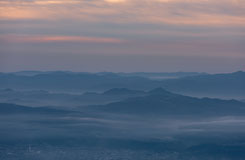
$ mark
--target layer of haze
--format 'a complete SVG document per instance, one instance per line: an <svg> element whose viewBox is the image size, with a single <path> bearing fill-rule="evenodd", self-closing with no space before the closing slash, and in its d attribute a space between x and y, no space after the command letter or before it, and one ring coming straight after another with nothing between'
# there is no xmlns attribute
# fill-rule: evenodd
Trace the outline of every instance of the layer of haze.
<svg viewBox="0 0 245 160"><path fill-rule="evenodd" d="M194 71L217 72L228 72L245 69L245 0L0 0L0 71L4 72L22 70L58 70L89 71L93 72L102 71L122 71L126 72L139 71Z"/></svg>

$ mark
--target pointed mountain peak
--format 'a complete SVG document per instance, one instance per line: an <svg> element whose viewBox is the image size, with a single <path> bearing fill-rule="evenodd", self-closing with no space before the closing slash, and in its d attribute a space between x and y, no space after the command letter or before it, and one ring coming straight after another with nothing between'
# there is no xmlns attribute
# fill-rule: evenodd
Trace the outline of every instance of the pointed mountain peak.
<svg viewBox="0 0 245 160"><path fill-rule="evenodd" d="M245 74L245 72L240 70L241 71L234 72L233 74L241 75Z"/></svg>

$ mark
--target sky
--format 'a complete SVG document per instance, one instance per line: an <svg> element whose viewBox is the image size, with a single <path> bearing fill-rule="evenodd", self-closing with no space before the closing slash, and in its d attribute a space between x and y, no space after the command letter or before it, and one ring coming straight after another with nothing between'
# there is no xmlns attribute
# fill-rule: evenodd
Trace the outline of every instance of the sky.
<svg viewBox="0 0 245 160"><path fill-rule="evenodd" d="M193 71L214 73L221 72L231 72L239 70L245 70L245 0L0 0L0 72L10 72L24 70L61 70L95 72L105 71L120 72L160 72Z"/></svg>

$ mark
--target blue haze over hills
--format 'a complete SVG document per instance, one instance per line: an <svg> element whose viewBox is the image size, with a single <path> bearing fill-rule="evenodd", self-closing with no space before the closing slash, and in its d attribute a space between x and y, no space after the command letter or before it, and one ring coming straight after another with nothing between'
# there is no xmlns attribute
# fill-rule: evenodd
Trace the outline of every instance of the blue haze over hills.
<svg viewBox="0 0 245 160"><path fill-rule="evenodd" d="M102 91L114 88L125 88L143 90L148 90L159 87L162 87L170 91L196 96L201 96L225 98L237 98L244 99L245 91L245 87L244 83L245 79L245 72L240 71L238 72L223 74L188 73L181 72L177 73L107 73L109 72L101 73L87 73L65 72L42 72L31 71L27 72L7 73L0 73L0 88L4 89L9 88L21 90L44 90L64 92L79 92L79 93L87 91ZM152 77L164 77L160 79L152 79Z"/></svg>
<svg viewBox="0 0 245 160"><path fill-rule="evenodd" d="M245 72L238 72L225 74L187 73L182 72L174 73L110 73L106 72L98 73L50 72L24 71L26 72L6 73L0 73L0 159L7 160L13 159L36 160L57 159L61 160L86 159L101 159L150 160L243 160L245 156L245 104L244 100L245 90Z"/></svg>

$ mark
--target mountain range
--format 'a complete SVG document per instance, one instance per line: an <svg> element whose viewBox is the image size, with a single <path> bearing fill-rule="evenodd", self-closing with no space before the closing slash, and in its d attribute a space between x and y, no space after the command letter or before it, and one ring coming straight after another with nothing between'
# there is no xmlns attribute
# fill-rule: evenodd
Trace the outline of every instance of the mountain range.
<svg viewBox="0 0 245 160"><path fill-rule="evenodd" d="M40 101L49 98L49 100L66 102L65 97L74 98L78 98L82 102L90 96L90 102L108 98L106 104L88 105L83 105L76 107L66 106L40 107L36 107L5 103L0 103L0 159L18 157L24 155L25 159L38 159L41 155L44 160L53 157L60 157L60 155L65 159L78 159L87 155L87 159L91 159L91 155L96 155L95 160L102 156L114 159L120 159L124 156L131 154L143 155L145 157L160 159L165 158L173 160L186 160L190 159L197 160L216 159L241 160L244 158L245 108L245 103L235 100L225 100L210 98L197 98L170 92L162 88L157 88L147 91L133 90L125 88L113 88L99 93L91 92L87 92L81 95L77 95L65 93L64 95L56 94L45 91L18 91L11 89L1 90L1 94L5 93L22 96L28 99L32 95L37 97L45 95ZM114 102L109 101L114 97Z"/></svg>
<svg viewBox="0 0 245 160"><path fill-rule="evenodd" d="M144 115L163 116L186 115L195 117L202 116L222 116L241 115L245 115L245 103L239 101L233 100L225 100L210 98L198 98L181 95L172 93L161 88L157 88L144 93L140 96L126 99L119 102L110 103L105 105L95 106L93 107L89 106L89 108L93 108L102 112L107 112L120 114L137 115Z"/></svg>
<svg viewBox="0 0 245 160"><path fill-rule="evenodd" d="M8 88L20 90L46 90L60 92L75 92L79 93L89 91L102 91L107 90L113 88L126 88L138 90L149 90L154 88L161 87L173 92L194 96L204 97L231 98L244 99L245 91L245 72L240 71L238 72L222 74L198 74L196 75L186 74L186 76L181 76L176 78L156 80L151 79L141 75L142 74L131 74L134 76L126 76L122 74L112 73L86 73L64 72L60 72L35 72L35 74L32 72L27 75L27 73L23 74L9 73L0 73L0 88L4 89Z"/></svg>

